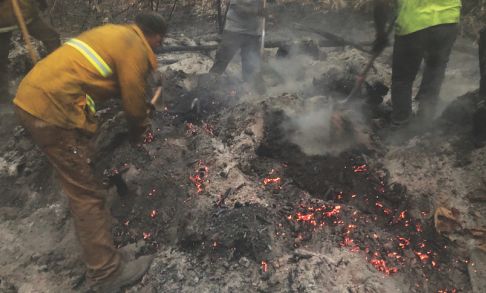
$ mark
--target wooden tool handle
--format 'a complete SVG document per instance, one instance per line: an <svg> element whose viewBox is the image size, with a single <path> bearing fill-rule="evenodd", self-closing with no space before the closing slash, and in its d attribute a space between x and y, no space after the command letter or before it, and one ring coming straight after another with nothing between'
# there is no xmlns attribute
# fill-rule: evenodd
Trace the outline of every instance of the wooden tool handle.
<svg viewBox="0 0 486 293"><path fill-rule="evenodd" d="M151 104L155 106L158 101L159 100L161 96L162 88L160 85L156 90L154 95L151 100Z"/></svg>
<svg viewBox="0 0 486 293"><path fill-rule="evenodd" d="M30 40L30 36L27 29L26 23L17 0L11 0L12 6L20 28L22 34L31 58L34 64L38 62L39 58L39 57Z"/></svg>

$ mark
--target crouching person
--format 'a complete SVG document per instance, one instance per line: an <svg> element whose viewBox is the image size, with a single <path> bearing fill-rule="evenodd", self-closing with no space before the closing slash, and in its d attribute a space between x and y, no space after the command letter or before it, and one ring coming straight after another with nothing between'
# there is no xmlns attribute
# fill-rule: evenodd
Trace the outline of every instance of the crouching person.
<svg viewBox="0 0 486 293"><path fill-rule="evenodd" d="M162 17L154 13L143 13L136 17L135 24L125 25L117 25L109 24L92 29L67 42L36 65L21 82L14 101L17 117L30 134L33 140L44 153L56 171L62 187L69 200L69 205L87 269L87 279L91 288L99 292L114 292L141 279L148 269L152 260L152 256L143 256L129 262L124 261L114 245L111 233L111 216L105 207L107 191L92 170L91 159L94 155L90 141L97 128L92 115L96 110L95 101L121 95L122 104L128 121L130 140L135 143L143 140L143 136L147 128L146 80L150 73L156 69L156 59L153 50L160 45L166 33L166 25Z"/></svg>

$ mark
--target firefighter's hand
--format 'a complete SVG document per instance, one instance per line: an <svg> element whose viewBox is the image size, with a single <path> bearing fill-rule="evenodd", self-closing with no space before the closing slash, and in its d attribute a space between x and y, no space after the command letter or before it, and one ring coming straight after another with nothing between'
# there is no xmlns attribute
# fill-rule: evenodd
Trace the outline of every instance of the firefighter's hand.
<svg viewBox="0 0 486 293"><path fill-rule="evenodd" d="M388 39L387 35L383 33L378 33L375 40L373 43L372 53L381 53L388 45Z"/></svg>
<svg viewBox="0 0 486 293"><path fill-rule="evenodd" d="M45 11L48 7L47 1L45 0L36 0L38 4L38 6L41 11Z"/></svg>

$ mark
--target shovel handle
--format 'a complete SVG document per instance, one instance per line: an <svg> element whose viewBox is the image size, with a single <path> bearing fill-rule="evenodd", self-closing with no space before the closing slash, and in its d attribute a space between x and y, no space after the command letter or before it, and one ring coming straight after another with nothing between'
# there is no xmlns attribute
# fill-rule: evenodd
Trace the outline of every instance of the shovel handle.
<svg viewBox="0 0 486 293"><path fill-rule="evenodd" d="M260 46L260 54L263 58L265 40L265 36L266 32L265 28L266 22L266 18L267 17L263 16L262 23L261 39ZM266 0L261 0L262 2L261 8L263 12L265 11L267 4Z"/></svg>
<svg viewBox="0 0 486 293"><path fill-rule="evenodd" d="M155 106L158 101L159 100L161 96L162 88L160 85L159 88L158 86L154 94L154 95L151 100L151 104Z"/></svg>
<svg viewBox="0 0 486 293"><path fill-rule="evenodd" d="M338 104L343 105L355 97L356 94L360 91L361 87L365 80L376 59L380 56L383 51L382 49L381 51L373 52L371 57L363 70L356 78L356 80L353 88L351 92L344 100L338 101ZM389 25L386 34L388 37L393 30L394 25L396 21L396 17Z"/></svg>
<svg viewBox="0 0 486 293"><path fill-rule="evenodd" d="M34 64L38 62L39 58L39 57L31 42L29 33L27 28L26 23L21 11L19 4L17 0L11 0L12 5L14 13L16 17L23 37L25 42L31 58Z"/></svg>

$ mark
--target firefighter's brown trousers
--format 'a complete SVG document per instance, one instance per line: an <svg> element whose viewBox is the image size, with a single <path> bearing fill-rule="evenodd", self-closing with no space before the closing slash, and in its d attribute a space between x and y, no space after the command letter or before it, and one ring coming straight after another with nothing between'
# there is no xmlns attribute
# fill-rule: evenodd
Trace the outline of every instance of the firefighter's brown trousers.
<svg viewBox="0 0 486 293"><path fill-rule="evenodd" d="M63 189L69 200L70 209L73 217L77 236L82 247L84 261L87 267L87 277L90 282L95 282L103 280L110 276L120 265L120 255L114 246L111 231L111 216L105 207L106 189L95 175L89 160L93 155L89 135L75 129L64 129L44 122L15 106L17 117L30 134L33 140L45 154L56 171Z"/></svg>

